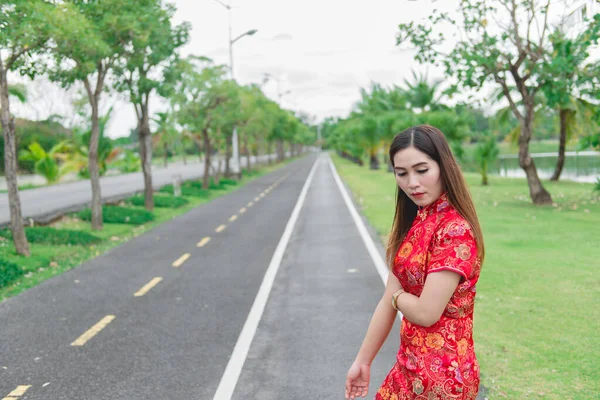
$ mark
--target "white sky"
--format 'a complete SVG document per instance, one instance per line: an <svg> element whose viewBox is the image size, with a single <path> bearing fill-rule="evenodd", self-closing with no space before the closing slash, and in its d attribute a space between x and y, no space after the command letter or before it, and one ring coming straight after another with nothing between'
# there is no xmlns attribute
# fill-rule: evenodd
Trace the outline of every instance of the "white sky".
<svg viewBox="0 0 600 400"><path fill-rule="evenodd" d="M443 77L442 71L430 66L419 65L413 58L414 50L401 50L394 44L398 24L421 19L429 15L433 7L454 10L458 0L429 1L424 0L233 0L233 38L253 28L259 31L253 36L243 37L233 45L235 78L242 84L261 83L266 72L274 76L280 81L271 80L262 87L265 94L274 100L278 100L278 93L290 92L281 97L281 105L285 108L307 112L315 116L319 121L328 116L346 116L359 98L359 88L368 87L373 80L385 85L402 84L405 78L411 79L411 70L428 71L430 80ZM192 25L190 41L180 52L184 55L193 54L207 56L219 64L228 64L228 11L215 0L174 0L178 10L174 22L189 21ZM14 107L15 115L33 119L43 118L52 113L68 115L73 94L69 94L42 80L36 80L31 91L29 105ZM104 109L113 104L115 108L107 134L113 138L126 135L136 124L133 107L113 94L104 98ZM165 105L156 99L151 104L152 112L160 111Z"/></svg>

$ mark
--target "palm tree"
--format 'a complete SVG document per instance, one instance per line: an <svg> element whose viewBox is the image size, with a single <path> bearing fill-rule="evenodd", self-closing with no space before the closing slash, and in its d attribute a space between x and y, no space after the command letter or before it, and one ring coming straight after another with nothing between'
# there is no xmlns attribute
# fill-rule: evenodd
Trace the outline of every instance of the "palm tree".
<svg viewBox="0 0 600 400"><path fill-rule="evenodd" d="M164 154L164 166L167 167L168 163L169 147L174 145L179 135L175 127L172 112L158 112L152 120L157 124L157 129L152 139L153 145L162 145Z"/></svg>
<svg viewBox="0 0 600 400"><path fill-rule="evenodd" d="M19 155L19 160L33 161L36 173L40 174L46 179L47 183L54 183L60 180L61 177L73 169L67 164L59 165L57 160L64 159L65 155L64 153L69 147L66 140L54 145L47 153L38 142L34 142L29 145L27 150L22 150Z"/></svg>
<svg viewBox="0 0 600 400"><path fill-rule="evenodd" d="M439 92L440 86L443 81L439 79L435 80L430 84L428 78L427 73L418 75L413 69L412 71L413 81L412 83L405 79L404 80L406 87L405 91L407 100L410 105L410 108L421 111L433 111L435 110L450 109L442 103L442 99L448 92Z"/></svg>

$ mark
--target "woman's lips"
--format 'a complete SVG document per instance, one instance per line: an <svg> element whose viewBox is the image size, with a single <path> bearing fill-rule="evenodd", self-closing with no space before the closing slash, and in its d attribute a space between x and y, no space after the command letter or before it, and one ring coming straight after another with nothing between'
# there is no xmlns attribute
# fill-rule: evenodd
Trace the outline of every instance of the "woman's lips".
<svg viewBox="0 0 600 400"><path fill-rule="evenodd" d="M411 196L418 199L419 198L420 198L425 194L423 193L413 193Z"/></svg>

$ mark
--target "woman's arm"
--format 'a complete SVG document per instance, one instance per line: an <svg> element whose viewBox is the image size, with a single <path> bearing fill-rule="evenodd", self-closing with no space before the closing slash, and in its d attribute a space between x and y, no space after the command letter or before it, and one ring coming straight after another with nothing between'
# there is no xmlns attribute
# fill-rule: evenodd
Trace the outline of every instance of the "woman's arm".
<svg viewBox="0 0 600 400"><path fill-rule="evenodd" d="M401 288L400 283L395 275L390 271L386 285L385 292L378 304L375 310L367 331L366 335L355 361L362 365L370 365L388 336L390 332L398 312L392 308L391 301L391 295Z"/></svg>
<svg viewBox="0 0 600 400"><path fill-rule="evenodd" d="M428 327L436 323L440 318L449 301L457 287L460 281L461 277L459 273L447 270L440 271L428 274L420 297L418 297L406 292L399 295L396 300L396 306L408 321L424 327Z"/></svg>

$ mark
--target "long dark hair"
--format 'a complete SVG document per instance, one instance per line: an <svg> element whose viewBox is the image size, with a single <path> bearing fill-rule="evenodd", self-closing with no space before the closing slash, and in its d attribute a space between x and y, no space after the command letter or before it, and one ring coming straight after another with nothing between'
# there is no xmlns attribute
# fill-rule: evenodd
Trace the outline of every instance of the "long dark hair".
<svg viewBox="0 0 600 400"><path fill-rule="evenodd" d="M474 205L469 191L461 171L452 153L445 137L439 129L426 125L419 125L407 129L397 134L390 145L389 154L390 162L394 166L393 156L399 151L412 146L425 154L438 163L443 189L447 196L449 202L470 225L477 244L478 256L483 263L484 253L484 245L483 236ZM386 254L389 267L393 268L394 259L400 245L404 239L416 216L418 207L398 186L395 213L392 228L389 236Z"/></svg>

